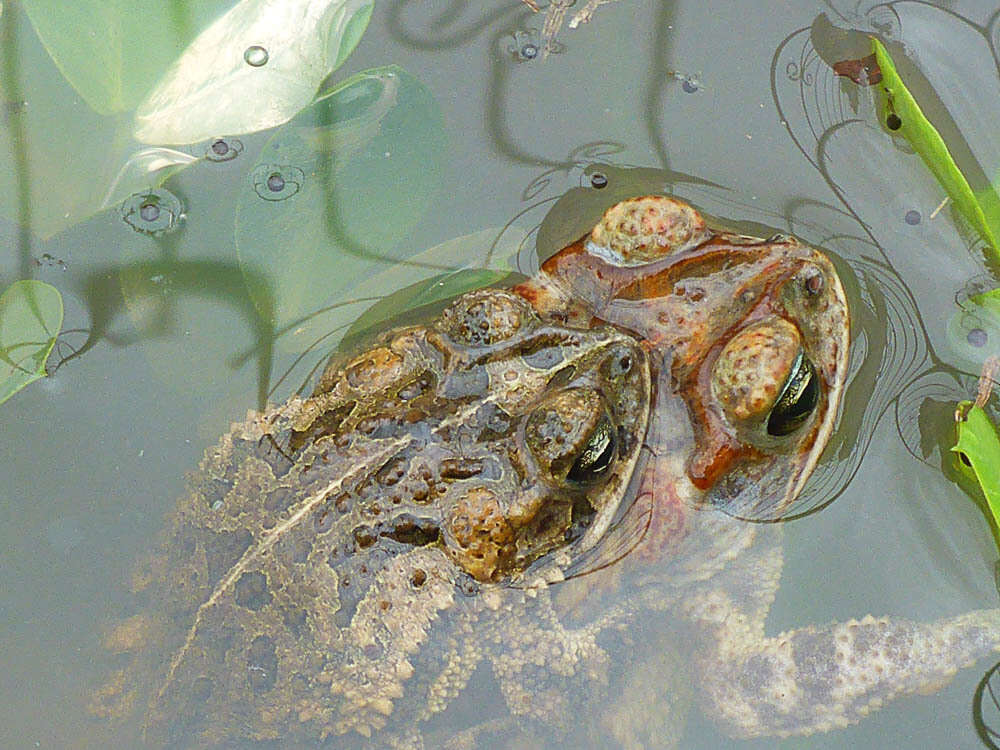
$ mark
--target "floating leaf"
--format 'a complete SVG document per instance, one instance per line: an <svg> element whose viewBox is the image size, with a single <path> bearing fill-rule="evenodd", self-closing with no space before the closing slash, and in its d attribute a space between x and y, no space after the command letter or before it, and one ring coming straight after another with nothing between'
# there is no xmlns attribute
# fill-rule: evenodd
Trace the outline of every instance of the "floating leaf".
<svg viewBox="0 0 1000 750"><path fill-rule="evenodd" d="M940 134L923 113L916 101L901 79L888 52L879 40L872 38L872 47L882 78L878 88L882 95L886 126L906 139L928 167L957 208L995 252L1000 252L998 214L991 208L996 202L995 195L976 195L956 163Z"/></svg>
<svg viewBox="0 0 1000 750"><path fill-rule="evenodd" d="M34 381L46 375L45 364L61 328L63 316L63 305L60 293L52 286L41 281L24 280L13 283L0 297L0 404L5 401L18 391Z"/></svg>
<svg viewBox="0 0 1000 750"><path fill-rule="evenodd" d="M403 263L413 271L423 267L423 263L407 261L420 247L406 240L438 196L445 139L440 109L424 86L400 68L390 67L361 72L327 94L272 136L241 190L237 203L236 242L241 265L268 274L274 295L277 328L300 326L296 333L313 340L339 323L339 308L346 298L358 298L357 287L366 279L390 266ZM255 300L269 301L248 277L248 285ZM333 318L315 312L326 308ZM453 268L449 266L432 269L436 273Z"/></svg>
<svg viewBox="0 0 1000 750"><path fill-rule="evenodd" d="M170 64L204 25L233 4L231 0L206 0L196 3L177 3L154 0L21 0L29 19L60 71L93 110L103 115L132 110Z"/></svg>
<svg viewBox="0 0 1000 750"><path fill-rule="evenodd" d="M373 7L373 0L243 0L201 33L191 44L137 109L135 137L146 143L169 144L193 143L216 135L246 133L273 127L289 120L312 100L322 80L339 65L356 45L367 26Z"/></svg>

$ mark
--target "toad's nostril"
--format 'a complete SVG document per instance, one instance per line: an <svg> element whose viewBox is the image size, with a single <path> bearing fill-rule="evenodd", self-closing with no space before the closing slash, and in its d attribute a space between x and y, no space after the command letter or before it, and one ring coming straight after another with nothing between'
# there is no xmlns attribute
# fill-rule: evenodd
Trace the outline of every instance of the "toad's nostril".
<svg viewBox="0 0 1000 750"><path fill-rule="evenodd" d="M818 295L823 290L825 283L824 277L821 272L817 270L810 274L805 278L804 285L806 292L812 296Z"/></svg>

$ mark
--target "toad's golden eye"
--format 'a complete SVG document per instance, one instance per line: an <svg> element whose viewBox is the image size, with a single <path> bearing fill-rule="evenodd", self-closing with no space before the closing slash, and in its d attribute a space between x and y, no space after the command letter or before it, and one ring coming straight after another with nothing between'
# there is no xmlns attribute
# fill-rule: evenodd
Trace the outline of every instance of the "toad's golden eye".
<svg viewBox="0 0 1000 750"><path fill-rule="evenodd" d="M806 355L800 351L796 362L768 418L767 425L768 434L774 436L785 436L794 432L807 420L814 410L819 400L819 387L814 366Z"/></svg>
<svg viewBox="0 0 1000 750"><path fill-rule="evenodd" d="M567 479L577 484L589 484L604 477L617 456L617 443L616 432L609 419L605 416L595 426L582 450L578 455L567 474Z"/></svg>

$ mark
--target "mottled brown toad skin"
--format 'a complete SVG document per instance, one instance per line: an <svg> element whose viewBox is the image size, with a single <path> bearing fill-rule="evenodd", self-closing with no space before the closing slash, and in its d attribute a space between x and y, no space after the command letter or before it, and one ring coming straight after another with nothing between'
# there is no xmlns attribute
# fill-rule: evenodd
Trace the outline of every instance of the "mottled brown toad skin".
<svg viewBox="0 0 1000 750"><path fill-rule="evenodd" d="M108 646L134 657L95 697L98 713L143 710L150 744L211 745L255 738L310 743L327 736L334 747L419 747L425 727L462 692L471 692L482 724L455 739L488 743L490 730L523 728L552 742L667 748L682 735L690 684L703 711L734 736L806 734L854 722L898 693L929 690L1000 643L1000 613L988 609L929 624L871 617L768 636L763 626L782 571L781 525L748 523L730 514L779 513L796 498L830 435L844 384L849 341L847 304L836 271L824 255L785 236L764 240L705 229L697 214L657 196L643 196L606 215L599 231L553 256L534 279L514 290L534 311L504 292L474 292L429 325L390 332L345 367L328 369L311 399L296 399L236 426L206 456L168 526L163 545L137 579L150 601L146 612L110 631ZM605 417L616 422L620 439L613 472L567 502L568 457ZM786 434L771 434L772 417L802 355L810 360L814 402ZM398 466L398 439L438 431L430 439ZM619 216L644 216L657 220L633 223L624 242L609 241ZM638 236L663 226L681 245ZM420 404L411 422L392 416L413 399ZM504 702L489 701L491 681Z"/></svg>
<svg viewBox="0 0 1000 750"><path fill-rule="evenodd" d="M545 324L522 298L501 290L483 290L463 295L429 324L390 331L343 366L331 365L311 396L250 416L207 452L143 581L152 611L142 618L163 635L162 653L121 625L110 641L135 654L130 685L103 691L97 713L110 714L108 706L152 676L145 733L156 742L222 742L228 739L320 738L352 732L366 736L394 721L394 734L446 705L485 653L476 646L475 629L497 619L498 599L488 593L522 580L526 567L553 550L582 553L601 538L631 480L648 419L650 387L647 355L634 339L608 326L581 330Z"/></svg>

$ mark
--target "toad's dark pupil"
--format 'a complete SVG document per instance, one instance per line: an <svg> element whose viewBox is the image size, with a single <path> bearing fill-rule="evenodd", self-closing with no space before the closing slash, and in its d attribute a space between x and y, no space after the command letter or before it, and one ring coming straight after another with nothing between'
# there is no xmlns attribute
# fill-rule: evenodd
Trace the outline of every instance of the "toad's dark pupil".
<svg viewBox="0 0 1000 750"><path fill-rule="evenodd" d="M616 433L609 420L605 417L596 426L583 450L578 456L567 474L567 479L575 483L584 484L590 483L602 478L613 462L617 451Z"/></svg>
<svg viewBox="0 0 1000 750"><path fill-rule="evenodd" d="M819 394L819 387L814 367L804 353L800 352L791 376L786 383L768 419L767 432L773 436L786 436L797 430L810 416L817 405Z"/></svg>

